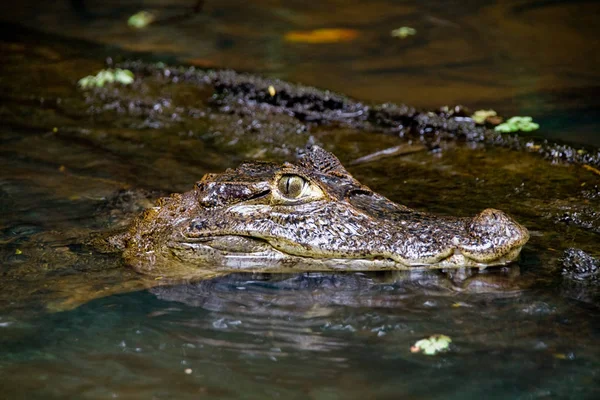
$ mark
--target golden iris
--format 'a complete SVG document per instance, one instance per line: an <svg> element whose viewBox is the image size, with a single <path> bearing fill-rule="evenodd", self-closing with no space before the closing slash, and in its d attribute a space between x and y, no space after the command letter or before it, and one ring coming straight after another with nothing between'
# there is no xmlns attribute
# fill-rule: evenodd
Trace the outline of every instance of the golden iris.
<svg viewBox="0 0 600 400"><path fill-rule="evenodd" d="M293 199L299 198L303 194L307 181L303 177L296 175L283 175L278 183L278 188L281 193L286 197Z"/></svg>

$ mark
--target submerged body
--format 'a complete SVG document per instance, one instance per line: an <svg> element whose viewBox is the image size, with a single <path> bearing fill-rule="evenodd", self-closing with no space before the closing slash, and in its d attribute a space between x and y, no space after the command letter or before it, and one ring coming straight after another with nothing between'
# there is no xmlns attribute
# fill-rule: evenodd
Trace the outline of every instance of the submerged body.
<svg viewBox="0 0 600 400"><path fill-rule="evenodd" d="M259 162L246 163L220 174L206 174L192 191L162 199L135 221L128 233L124 255L126 262L139 272L161 275L188 275L199 269L218 271L246 270L263 271L286 269L309 270L346 269L363 270L396 269L419 267L479 267L505 264L514 260L529 237L527 230L501 211L488 208L472 218L443 217L417 211L393 202L362 185L347 172L336 157L315 145L304 153L297 164L278 164Z"/></svg>

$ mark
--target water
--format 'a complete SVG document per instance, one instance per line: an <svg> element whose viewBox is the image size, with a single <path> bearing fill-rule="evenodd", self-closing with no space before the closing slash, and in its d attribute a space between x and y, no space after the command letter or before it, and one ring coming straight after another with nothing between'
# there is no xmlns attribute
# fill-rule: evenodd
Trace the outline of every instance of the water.
<svg viewBox="0 0 600 400"><path fill-rule="evenodd" d="M205 1L203 11L197 15L190 12L196 0L122 2L115 0L86 0L87 16L77 12L68 1L41 3L31 0L16 3L6 2L0 5L0 19L24 24L59 36L104 43L119 49L151 53L166 61L174 58L203 67L221 67L252 72L337 91L366 101L404 103L428 109L461 103L474 109L494 108L502 115L530 115L544 124L543 135L551 138L600 145L597 126L598 56L600 51L595 17L600 11L597 1L468 1L405 1L383 0L365 2L331 0L308 4L304 2L224 1ZM357 30L358 36L354 41L317 45L287 42L283 39L287 31L341 28ZM154 10L166 22L135 32L126 25L127 18L142 9ZM390 31L406 25L417 30L416 35L402 40L391 36ZM182 15L184 20L167 20Z"/></svg>
<svg viewBox="0 0 600 400"><path fill-rule="evenodd" d="M600 289L562 282L559 259L565 248L575 246L598 256L600 177L582 166L551 164L529 153L449 143L439 149L350 167L350 172L373 189L407 206L448 215L472 215L489 206L505 210L530 229L532 236L519 262L505 268L451 271L274 275L239 274L188 284L149 287L123 265L119 256L89 245L90 235L118 230L159 195L189 190L204 173L222 171L248 158L291 160L295 148L313 140L336 153L344 163L399 143L399 138L333 126L308 128L283 117L260 114L240 117L216 112L206 105L207 92L190 85L166 85L150 78L134 89L102 92L100 98L84 95L74 87L78 78L102 68L105 57L121 58L122 50L151 51L156 58L235 68L333 89L366 100L403 102L429 108L456 103L495 109L505 114L532 114L542 125L539 136L597 145L597 42L592 34L597 7L593 2L448 3L444 2L334 2L306 3L206 2L204 13L180 23L168 23L134 34L122 22L142 5L85 1L95 17L83 21L65 1L30 5L28 1L1 6L3 19L43 29L46 35L15 28L1 41L0 92L2 97L0 139L0 386L3 398L158 398L307 398L316 399L391 398L600 398ZM320 46L286 43L281 37L289 30L325 27L355 28L361 33L355 42ZM443 333L453 339L449 351L433 356L410 353L416 340ZM403 43L389 36L389 31L403 25L416 27L418 36ZM178 111L180 120L170 114L176 107L214 114L200 117ZM164 13L180 13L190 2L170 2ZM251 135L237 127L257 122L263 126ZM135 105L130 112L117 109L117 100ZM107 49L69 37L111 44ZM144 111L158 104L166 111Z"/></svg>
<svg viewBox="0 0 600 400"><path fill-rule="evenodd" d="M1 374L4 396L35 398L196 398L203 395L212 398L311 398L320 399L424 397L429 398L593 398L598 395L598 345L598 310L583 304L537 293L493 294L465 294L429 287L427 277L383 283L368 274L314 275L279 277L274 282L241 275L198 284L116 296L98 300L68 312L44 316L25 325L18 322L3 327ZM451 352L432 357L412 354L409 347L418 339L440 332L453 338Z"/></svg>

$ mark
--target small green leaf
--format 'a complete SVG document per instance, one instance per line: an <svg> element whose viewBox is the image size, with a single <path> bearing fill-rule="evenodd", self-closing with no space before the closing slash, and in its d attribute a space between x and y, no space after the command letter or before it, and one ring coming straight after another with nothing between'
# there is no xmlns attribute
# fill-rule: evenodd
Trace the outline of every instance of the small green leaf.
<svg viewBox="0 0 600 400"><path fill-rule="evenodd" d="M79 86L84 89L89 89L95 87L103 87L105 84L110 83L118 82L124 85L128 85L134 82L134 75L131 71L117 68L118 69L108 69L98 72L95 76L91 75L83 78L78 81Z"/></svg>
<svg viewBox="0 0 600 400"><path fill-rule="evenodd" d="M391 31L391 36L396 37L403 39L416 34L416 29L409 27L404 26L399 28L398 28Z"/></svg>
<svg viewBox="0 0 600 400"><path fill-rule="evenodd" d="M531 117L527 116L516 116L511 118L505 122L495 127L495 131L506 133L521 131L527 132L539 129L539 124L533 122Z"/></svg>
<svg viewBox="0 0 600 400"><path fill-rule="evenodd" d="M119 82L122 84L127 85L133 83L134 79L132 74L131 71L118 69L115 73L114 77L115 81Z"/></svg>
<svg viewBox="0 0 600 400"><path fill-rule="evenodd" d="M428 338L417 341L411 348L411 352L415 353L422 352L426 355L434 355L439 352L448 350L449 346L452 341L451 338L445 335L433 335Z"/></svg>
<svg viewBox="0 0 600 400"><path fill-rule="evenodd" d="M133 28L140 29L145 27L152 23L156 19L155 15L150 12L146 11L141 11L131 16L128 20L128 25Z"/></svg>

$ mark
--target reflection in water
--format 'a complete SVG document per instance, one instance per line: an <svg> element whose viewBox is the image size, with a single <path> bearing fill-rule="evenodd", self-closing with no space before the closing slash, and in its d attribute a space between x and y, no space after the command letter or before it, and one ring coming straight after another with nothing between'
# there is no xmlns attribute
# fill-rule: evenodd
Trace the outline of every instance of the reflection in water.
<svg viewBox="0 0 600 400"><path fill-rule="evenodd" d="M455 398L489 398L491 390L497 398L560 396L580 398L598 393L593 383L598 372L598 308L510 286L514 271L509 269L465 276L449 276L441 272L268 275L239 274L200 283L161 288L97 300L69 312L49 315L27 322L14 315L2 318L0 346L4 349L0 367L0 377L9 396L14 397L22 390L34 390L42 397L117 398L194 398L200 394L217 398L261 398L270 397L359 399L370 393L378 398L394 398L398 395ZM450 352L433 357L411 354L409 348L416 340L437 333L443 333L454 339Z"/></svg>
<svg viewBox="0 0 600 400"><path fill-rule="evenodd" d="M294 275L274 275L258 274L251 279L244 275L233 275L200 283L167 287L158 287L150 290L160 299L177 302L217 313L219 317L211 321L181 322L185 326L222 329L259 337L268 337L277 342L277 348L290 348L296 350L332 350L346 345L338 338L322 334L327 331L368 332L383 336L387 330L407 329L406 322L386 324L384 320L358 317L356 321L349 319L336 320L336 314L341 307L350 310L370 309L415 310L424 307L435 308L441 305L463 307L468 303L456 303L453 299L457 294L466 290L470 293L487 293L493 297L510 297L519 293L519 288L509 280L515 275L501 273L483 274L481 279L456 279L456 282L437 271L403 272L329 274L309 273ZM247 347L235 342L229 343L221 339L218 345L253 352L260 351L256 346ZM214 339L183 334L182 338L199 343L214 343ZM270 354L271 348L263 350Z"/></svg>

